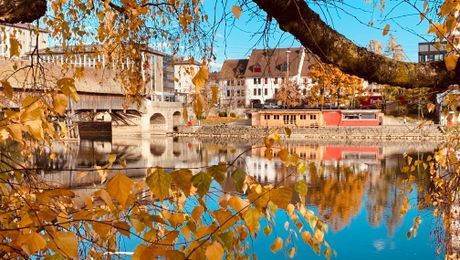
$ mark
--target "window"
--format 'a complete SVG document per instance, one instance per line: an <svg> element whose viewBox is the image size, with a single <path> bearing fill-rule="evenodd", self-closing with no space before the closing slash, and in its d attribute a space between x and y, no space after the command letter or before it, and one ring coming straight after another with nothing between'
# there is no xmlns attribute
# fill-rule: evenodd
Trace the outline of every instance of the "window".
<svg viewBox="0 0 460 260"><path fill-rule="evenodd" d="M267 96L268 94L268 89L266 87L264 90L264 95Z"/></svg>
<svg viewBox="0 0 460 260"><path fill-rule="evenodd" d="M237 96L240 96L240 90L237 90Z"/></svg>
<svg viewBox="0 0 460 260"><path fill-rule="evenodd" d="M227 90L227 95L229 98L230 94L230 90Z"/></svg>
<svg viewBox="0 0 460 260"><path fill-rule="evenodd" d="M254 64L253 71L254 72L260 73L261 71L261 66L257 64L255 66Z"/></svg>
<svg viewBox="0 0 460 260"><path fill-rule="evenodd" d="M289 115L283 115L283 118L284 124L289 124Z"/></svg>
<svg viewBox="0 0 460 260"><path fill-rule="evenodd" d="M376 119L376 114L372 113L373 114L369 113L364 113L366 114L360 114L360 118L363 119L371 120L372 119Z"/></svg>
<svg viewBox="0 0 460 260"><path fill-rule="evenodd" d="M231 85L234 86L234 80L231 80Z"/></svg>
<svg viewBox="0 0 460 260"><path fill-rule="evenodd" d="M274 115L274 119L277 120L279 120L280 116L279 118L279 115Z"/></svg>
<svg viewBox="0 0 460 260"><path fill-rule="evenodd" d="M254 96L258 95L257 94L257 89L253 89L255 90L252 92L254 92Z"/></svg>
<svg viewBox="0 0 460 260"><path fill-rule="evenodd" d="M275 88L275 94L279 93L278 92L278 88Z"/></svg>
<svg viewBox="0 0 460 260"><path fill-rule="evenodd" d="M349 114L343 114L343 119L348 120L359 120L359 114L351 113Z"/></svg>
<svg viewBox="0 0 460 260"><path fill-rule="evenodd" d="M268 84L268 78L265 78L264 80L265 84Z"/></svg>
<svg viewBox="0 0 460 260"><path fill-rule="evenodd" d="M300 115L300 119L302 120L306 120L306 115Z"/></svg>
<svg viewBox="0 0 460 260"><path fill-rule="evenodd" d="M259 96L262 95L261 92L261 88L258 89L258 94Z"/></svg>
<svg viewBox="0 0 460 260"><path fill-rule="evenodd" d="M310 120L316 120L317 119L317 115L310 115Z"/></svg>
<svg viewBox="0 0 460 260"><path fill-rule="evenodd" d="M254 85L258 84L257 83L257 78L254 78L253 81Z"/></svg>
<svg viewBox="0 0 460 260"><path fill-rule="evenodd" d="M275 77L274 82L274 84L278 84L278 79L279 78Z"/></svg>
<svg viewBox="0 0 460 260"><path fill-rule="evenodd" d="M295 124L296 122L296 115L291 115L290 118L290 124Z"/></svg>
<svg viewBox="0 0 460 260"><path fill-rule="evenodd" d="M269 120L270 119L270 115L266 114L265 113L264 118L265 120Z"/></svg>
<svg viewBox="0 0 460 260"><path fill-rule="evenodd" d="M285 78L283 76L281 79L281 83L284 83L285 82Z"/></svg>

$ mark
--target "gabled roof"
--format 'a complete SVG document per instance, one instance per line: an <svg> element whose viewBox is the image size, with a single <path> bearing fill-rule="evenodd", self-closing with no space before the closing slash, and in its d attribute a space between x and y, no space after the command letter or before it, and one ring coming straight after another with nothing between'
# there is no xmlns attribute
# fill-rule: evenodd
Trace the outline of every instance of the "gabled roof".
<svg viewBox="0 0 460 260"><path fill-rule="evenodd" d="M320 61L319 57L318 57L310 52L311 51L306 51L304 60L301 72L301 76L304 77L305 77L309 76L310 70L311 72L312 67Z"/></svg>
<svg viewBox="0 0 460 260"><path fill-rule="evenodd" d="M301 60L302 53L304 49L299 47L300 48L287 48L265 49L255 49L253 50L246 68L245 77L282 77L286 75L287 61L288 51L289 53L289 75L297 75L298 73ZM259 71L253 68L258 66L262 69Z"/></svg>
<svg viewBox="0 0 460 260"><path fill-rule="evenodd" d="M225 80L239 78L243 77L247 68L248 63L249 59L228 59L230 60L225 60L222 66L220 74L220 79Z"/></svg>

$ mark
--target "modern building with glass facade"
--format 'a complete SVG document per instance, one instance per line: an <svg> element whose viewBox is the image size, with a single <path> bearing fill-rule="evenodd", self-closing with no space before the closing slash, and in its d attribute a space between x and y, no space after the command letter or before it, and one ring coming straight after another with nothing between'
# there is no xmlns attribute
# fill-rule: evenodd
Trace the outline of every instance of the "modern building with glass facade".
<svg viewBox="0 0 460 260"><path fill-rule="evenodd" d="M423 42L418 44L418 50L419 62L443 61L445 58L447 53L446 48L446 44L445 42L441 44L434 42Z"/></svg>

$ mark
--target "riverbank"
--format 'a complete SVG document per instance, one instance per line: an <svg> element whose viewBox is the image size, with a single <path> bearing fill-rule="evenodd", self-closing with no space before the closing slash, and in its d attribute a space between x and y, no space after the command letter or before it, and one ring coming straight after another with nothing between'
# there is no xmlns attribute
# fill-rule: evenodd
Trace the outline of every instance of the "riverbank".
<svg viewBox="0 0 460 260"><path fill-rule="evenodd" d="M290 139L297 140L340 141L380 142L411 142L416 141L423 142L427 141L440 142L445 140L446 136L440 128L436 125L428 125L424 126L412 125L400 125L390 126L363 127L331 127L309 128L291 128L291 134ZM204 138L223 137L233 139L251 140L254 141L264 137L277 130L274 128L259 128L248 126L237 126L220 125L216 126L197 126L191 127L189 126L179 127L177 132L168 134L177 137L193 137ZM283 138L287 137L284 129L277 129Z"/></svg>

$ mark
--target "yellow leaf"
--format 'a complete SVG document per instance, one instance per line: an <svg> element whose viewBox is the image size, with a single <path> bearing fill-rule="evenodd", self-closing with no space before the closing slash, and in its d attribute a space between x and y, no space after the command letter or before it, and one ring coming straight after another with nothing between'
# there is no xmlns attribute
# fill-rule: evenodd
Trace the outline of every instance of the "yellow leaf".
<svg viewBox="0 0 460 260"><path fill-rule="evenodd" d="M130 237L130 227L128 223L124 221L115 221L114 223L113 221L113 226L116 228L119 233L128 237Z"/></svg>
<svg viewBox="0 0 460 260"><path fill-rule="evenodd" d="M27 126L29 134L34 138L37 140L42 140L44 137L44 133L41 120L37 119L37 120L26 121L24 124Z"/></svg>
<svg viewBox="0 0 460 260"><path fill-rule="evenodd" d="M427 108L429 113L433 112L435 108L435 105L434 104L430 102L430 103L427 104Z"/></svg>
<svg viewBox="0 0 460 260"><path fill-rule="evenodd" d="M171 174L172 178L176 185L184 192L186 196L190 195L191 187L192 187L191 183L191 179L193 176L191 171L187 169L180 169L182 170L178 170L171 172Z"/></svg>
<svg viewBox="0 0 460 260"><path fill-rule="evenodd" d="M295 209L294 205L289 203L287 207L287 211L288 215L292 215L294 213Z"/></svg>
<svg viewBox="0 0 460 260"><path fill-rule="evenodd" d="M248 206L249 204L248 202L244 200L237 196L234 196L229 199L228 203L238 214L238 212L242 212L244 208Z"/></svg>
<svg viewBox="0 0 460 260"><path fill-rule="evenodd" d="M251 235L254 235L259 227L259 221L261 217L261 212L256 208L251 208L247 210L244 215L244 220L249 231Z"/></svg>
<svg viewBox="0 0 460 260"><path fill-rule="evenodd" d="M68 99L66 95L62 94L55 94L53 97L53 105L55 112L62 116L63 115L65 114L66 109L68 105Z"/></svg>
<svg viewBox="0 0 460 260"><path fill-rule="evenodd" d="M237 5L233 5L232 8L232 12L233 16L237 19L239 19L242 13L242 11L241 7Z"/></svg>
<svg viewBox="0 0 460 260"><path fill-rule="evenodd" d="M270 200L280 208L283 209L287 209L292 197L292 189L288 187L279 187L281 188L277 188L270 191Z"/></svg>
<svg viewBox="0 0 460 260"><path fill-rule="evenodd" d="M445 58L445 63L447 70L452 71L456 68L459 56L454 55L450 55Z"/></svg>
<svg viewBox="0 0 460 260"><path fill-rule="evenodd" d="M10 57L16 56L19 57L20 55L20 48L22 47L20 43L16 38L15 36L11 35L10 36L10 47L9 45L10 51Z"/></svg>
<svg viewBox="0 0 460 260"><path fill-rule="evenodd" d="M57 232L53 235L54 241L49 243L49 245L52 249L54 247L56 252L67 257L74 258L78 258L78 242L75 234L71 232L68 232L61 231Z"/></svg>
<svg viewBox="0 0 460 260"><path fill-rule="evenodd" d="M201 215L202 215L204 211L204 207L200 205L199 205L195 207L192 212L192 218L197 222L201 222Z"/></svg>
<svg viewBox="0 0 460 260"><path fill-rule="evenodd" d="M321 243L321 241L322 243L324 238L324 234L321 230L317 229L316 229L314 233L314 237L317 241Z"/></svg>
<svg viewBox="0 0 460 260"><path fill-rule="evenodd" d="M18 124L10 124L12 125L8 125L7 128L8 133L10 134L13 139L19 142L22 141L22 130L20 125Z"/></svg>
<svg viewBox="0 0 460 260"><path fill-rule="evenodd" d="M116 159L117 155L116 157L116 154L110 154L108 157L108 162L110 165L114 163Z"/></svg>
<svg viewBox="0 0 460 260"><path fill-rule="evenodd" d="M283 241L280 237L276 238L274 242L271 246L271 248L270 246L272 252L275 253L281 249L282 249L283 245Z"/></svg>
<svg viewBox="0 0 460 260"><path fill-rule="evenodd" d="M288 251L288 255L290 258L294 258L294 256L296 253L296 249L297 248L293 247Z"/></svg>
<svg viewBox="0 0 460 260"><path fill-rule="evenodd" d="M224 253L224 249L220 243L216 241L214 242L208 246L205 253L208 260L221 260L223 257Z"/></svg>
<svg viewBox="0 0 460 260"><path fill-rule="evenodd" d="M13 89L10 83L6 80L2 80L1 82L2 88L3 86L3 91L5 96L10 99L13 97Z"/></svg>
<svg viewBox="0 0 460 260"><path fill-rule="evenodd" d="M289 152L288 153L287 149L283 148L279 153L279 158L284 162L286 162L288 160Z"/></svg>
<svg viewBox="0 0 460 260"><path fill-rule="evenodd" d="M200 93L201 90L205 85L208 79L209 75L209 70L207 65L203 65L198 72L194 77L192 80L192 82L195 86L195 93Z"/></svg>
<svg viewBox="0 0 460 260"><path fill-rule="evenodd" d="M303 231L301 235L303 240L305 241L303 242L310 243L311 241L311 234L307 231Z"/></svg>
<svg viewBox="0 0 460 260"><path fill-rule="evenodd" d="M169 189L172 182L172 178L171 175L164 173L163 169L157 168L151 173L149 175L146 180L146 182L151 191L152 196L154 196L161 200L165 199L169 194ZM150 169L149 169L149 173L152 170Z"/></svg>
<svg viewBox="0 0 460 260"><path fill-rule="evenodd" d="M384 35L382 36L386 36L388 33L390 29L390 25L388 24L387 24L384 29L382 34Z"/></svg>
<svg viewBox="0 0 460 260"><path fill-rule="evenodd" d="M134 185L133 181L122 173L117 173L107 184L106 189L110 196L115 199L124 207L126 207L126 203L129 196L132 192L132 189Z"/></svg>
<svg viewBox="0 0 460 260"><path fill-rule="evenodd" d="M75 84L75 80L72 78L62 78L57 81L57 86L61 89L62 93L69 97L73 97L72 98L76 103L79 100Z"/></svg>
<svg viewBox="0 0 460 260"><path fill-rule="evenodd" d="M225 209L220 209L215 211L214 210L213 214L217 220L220 226L221 226L220 230L223 231L227 230L227 229L232 227L236 222L238 219L238 217L233 215L229 210Z"/></svg>
<svg viewBox="0 0 460 260"><path fill-rule="evenodd" d="M268 224L264 229L264 233L267 237L268 236L271 234L272 230L270 226Z"/></svg>
<svg viewBox="0 0 460 260"><path fill-rule="evenodd" d="M24 235L20 238L21 246L21 247L28 255L32 255L36 253L40 250L45 248L47 244L46 240L45 240L41 234L37 233L33 233Z"/></svg>
<svg viewBox="0 0 460 260"><path fill-rule="evenodd" d="M112 227L109 223L107 223L93 222L92 225L93 230L97 233L100 237L105 238L110 231Z"/></svg>

